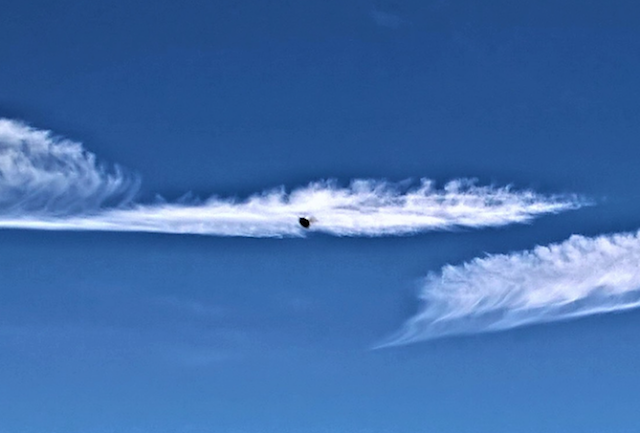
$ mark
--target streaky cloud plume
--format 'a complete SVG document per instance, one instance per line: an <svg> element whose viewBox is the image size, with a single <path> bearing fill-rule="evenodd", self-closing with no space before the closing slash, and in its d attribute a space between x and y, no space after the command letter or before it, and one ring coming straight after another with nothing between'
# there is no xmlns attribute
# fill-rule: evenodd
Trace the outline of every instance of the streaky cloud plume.
<svg viewBox="0 0 640 433"><path fill-rule="evenodd" d="M116 165L109 171L105 166L97 164L95 155L85 151L80 143L57 137L48 131L38 130L20 122L0 118L0 210L4 216L29 214L62 215L97 209L105 203L116 205L130 201L135 194L139 183L136 177L125 173Z"/></svg>
<svg viewBox="0 0 640 433"><path fill-rule="evenodd" d="M595 314L622 311L640 306L640 232L608 235L591 238L575 235L562 243L540 246L528 251L477 258L459 266L445 266L440 273L432 273L426 277L420 296L424 304L422 310L407 322L399 333L382 343L378 347L393 346L454 335L504 330L526 325L563 320Z"/></svg>
<svg viewBox="0 0 640 433"><path fill-rule="evenodd" d="M339 236L382 236L405 235L434 230L446 230L458 227L479 228L526 222L540 215L556 213L580 207L587 203L575 196L547 196L528 191L518 191L508 187L479 186L472 180L453 180L439 189L432 180L423 179L417 184L388 182L381 180L355 180L345 187L334 181L321 181L287 192L282 188L268 191L243 199L213 197L199 204L177 203L136 204L131 201L138 188L137 179L116 167L110 171L96 163L94 155L84 150L80 144L55 137L49 132L37 130L18 122L0 119L0 227L8 228L52 230L85 230L124 231L260 237L302 236L311 230ZM300 216L312 217L314 222L308 231L297 223Z"/></svg>
<svg viewBox="0 0 640 433"><path fill-rule="evenodd" d="M298 224L297 219L299 215L312 215L315 220L310 230L341 236L380 236L403 235L433 230L444 230L456 227L478 227L499 226L517 222L525 222L540 214L555 213L577 207L577 202L545 197L529 192L513 192L506 188L479 187L467 182L456 181L448 183L443 190L436 190L431 181L422 181L417 188L403 191L396 185L382 181L360 180L343 189L332 182L316 182L288 194L282 189L253 196L243 201L214 198L198 205L169 204L139 205L127 208L104 209L98 212L62 217L48 217L43 215L0 218L0 227L60 230L101 230L259 237L301 236L309 232Z"/></svg>

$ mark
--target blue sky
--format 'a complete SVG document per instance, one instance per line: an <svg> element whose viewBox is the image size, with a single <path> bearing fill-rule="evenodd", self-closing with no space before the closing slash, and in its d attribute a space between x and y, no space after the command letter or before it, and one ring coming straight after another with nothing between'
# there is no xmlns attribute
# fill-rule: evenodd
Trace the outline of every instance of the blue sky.
<svg viewBox="0 0 640 433"><path fill-rule="evenodd" d="M639 148L640 7L633 2L359 1L343 2L126 2L13 2L0 12L0 229L0 433L214 432L257 433L581 432L586 431L630 432L637 428L640 347L638 302ZM295 217L304 210L319 219L308 233L296 225ZM475 184L450 187L466 177L478 179Z"/></svg>

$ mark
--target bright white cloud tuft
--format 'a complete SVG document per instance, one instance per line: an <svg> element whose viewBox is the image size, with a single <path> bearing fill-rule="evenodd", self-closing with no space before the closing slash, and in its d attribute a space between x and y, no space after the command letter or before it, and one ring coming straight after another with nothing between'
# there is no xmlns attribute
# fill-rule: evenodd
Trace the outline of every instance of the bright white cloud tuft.
<svg viewBox="0 0 640 433"><path fill-rule="evenodd" d="M620 311L640 306L640 232L633 234L620 234L590 238L575 235L563 243L537 247L530 251L479 258L458 266L446 266L437 274L431 274L427 277L420 296L424 304L422 311L408 321L400 332L379 347L404 344L456 334L463 334L502 330L530 324L561 320L600 313Z"/></svg>
<svg viewBox="0 0 640 433"><path fill-rule="evenodd" d="M201 204L166 204L105 206L113 203L115 199L130 198L136 190L137 181L116 168L112 174L96 163L94 155L83 150L80 144L53 137L48 131L40 131L10 120L0 120L0 227L9 228L58 230L98 230L204 234L208 235L266 237L299 236L307 232L296 223L299 216L307 216L315 219L310 231L318 231L338 236L380 236L403 235L432 230L445 230L457 227L488 227L528 221L539 215L556 213L580 207L585 203L574 196L545 196L529 191L515 191L508 187L479 186L469 180L454 180L438 190L432 181L424 179L417 185L395 184L378 180L355 180L345 188L332 181L316 182L288 193L283 188L254 195L244 200L212 198Z"/></svg>
<svg viewBox="0 0 640 433"><path fill-rule="evenodd" d="M94 155L84 150L79 143L55 137L49 131L37 130L22 123L6 119L0 119L0 211L5 215L22 215L26 212L33 214L61 215L70 213L98 209L104 202L119 203L126 202L135 194L137 187L137 179L124 173L116 166L111 173L104 167L97 164Z"/></svg>

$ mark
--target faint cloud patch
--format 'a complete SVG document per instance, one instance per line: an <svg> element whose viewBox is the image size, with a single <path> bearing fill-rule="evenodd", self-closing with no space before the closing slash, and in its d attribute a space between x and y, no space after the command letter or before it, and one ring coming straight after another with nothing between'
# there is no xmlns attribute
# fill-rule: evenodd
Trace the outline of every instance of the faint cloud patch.
<svg viewBox="0 0 640 433"><path fill-rule="evenodd" d="M398 28L403 22L402 18L396 14L388 12L375 8L370 13L371 17L375 23L379 26L394 29Z"/></svg>
<svg viewBox="0 0 640 433"><path fill-rule="evenodd" d="M168 358L172 361L188 367L205 367L240 358L239 354L227 349L203 347L174 347L167 352Z"/></svg>
<svg viewBox="0 0 640 433"><path fill-rule="evenodd" d="M428 6L432 9L441 9L449 6L449 0L435 0Z"/></svg>
<svg viewBox="0 0 640 433"><path fill-rule="evenodd" d="M218 306L206 304L202 302L191 299L185 299L180 297L168 295L170 296L162 296L157 298L157 302L162 305L168 307L192 314L196 316L220 318L224 315L224 309Z"/></svg>
<svg viewBox="0 0 640 433"><path fill-rule="evenodd" d="M313 307L313 302L309 299L301 297L296 297L288 300L288 305L291 310L296 313L306 313L311 311Z"/></svg>

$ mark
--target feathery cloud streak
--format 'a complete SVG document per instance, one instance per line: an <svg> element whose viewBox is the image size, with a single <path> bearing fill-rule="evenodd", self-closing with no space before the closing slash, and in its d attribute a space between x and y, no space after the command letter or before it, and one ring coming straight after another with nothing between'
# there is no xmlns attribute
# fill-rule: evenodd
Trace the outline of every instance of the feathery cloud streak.
<svg viewBox="0 0 640 433"><path fill-rule="evenodd" d="M602 313L620 311L640 306L640 232L587 238L576 234L563 243L537 247L529 251L478 258L458 266L445 266L440 273L428 275L420 296L424 304L422 311L408 321L400 332L378 347L399 345L451 335L504 330L524 325L555 321Z"/></svg>
<svg viewBox="0 0 640 433"><path fill-rule="evenodd" d="M36 214L61 215L98 209L103 204L121 205L131 200L137 190L138 182L136 177L125 173L117 165L110 171L97 163L94 155L84 150L81 144L54 136L51 132L34 129L19 122L0 118L0 211L3 216L11 215Z"/></svg>
<svg viewBox="0 0 640 433"><path fill-rule="evenodd" d="M445 230L457 227L489 227L529 221L536 216L578 208L586 203L573 196L545 196L529 191L515 191L508 187L478 186L471 180L453 180L439 190L432 181L424 179L417 185L396 184L378 180L355 180L346 188L332 181L315 182L288 193L282 188L257 194L244 200L213 198L198 204L131 204L138 187L138 180L117 167L111 170L97 163L94 155L84 150L79 143L57 138L47 131L41 131L11 120L0 119L0 227L51 230L91 230L202 234L224 236L274 237L303 235L306 231L297 224L298 216L311 216L317 220L310 229L338 236L380 236L403 235L432 230Z"/></svg>

